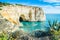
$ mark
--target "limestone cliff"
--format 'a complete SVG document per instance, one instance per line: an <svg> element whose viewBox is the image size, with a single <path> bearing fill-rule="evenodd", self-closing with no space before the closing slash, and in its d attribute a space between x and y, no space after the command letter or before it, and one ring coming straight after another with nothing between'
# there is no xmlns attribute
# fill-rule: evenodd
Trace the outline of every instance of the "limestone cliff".
<svg viewBox="0 0 60 40"><path fill-rule="evenodd" d="M8 5L6 6L2 6L2 10L0 10L0 14L4 17L2 18L5 18L12 23L15 24L19 25L19 20L23 19L21 20L25 21L45 21L46 19L45 15L42 9L43 8L29 6L22 6L18 5L20 6L16 5Z"/></svg>

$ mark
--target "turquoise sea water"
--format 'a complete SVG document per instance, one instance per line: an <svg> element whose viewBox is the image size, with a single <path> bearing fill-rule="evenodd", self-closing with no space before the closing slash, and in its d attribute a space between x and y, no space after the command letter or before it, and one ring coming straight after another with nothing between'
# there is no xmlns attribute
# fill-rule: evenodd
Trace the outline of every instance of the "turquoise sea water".
<svg viewBox="0 0 60 40"><path fill-rule="evenodd" d="M48 20L52 21L51 22L55 20L59 20L57 21L60 22L60 14L46 14L46 21L44 22L22 22L23 24L22 28L19 29L22 29L27 32L31 32L36 30L47 31L49 30Z"/></svg>
<svg viewBox="0 0 60 40"><path fill-rule="evenodd" d="M60 22L60 14L46 14L46 19L51 21L56 20Z"/></svg>

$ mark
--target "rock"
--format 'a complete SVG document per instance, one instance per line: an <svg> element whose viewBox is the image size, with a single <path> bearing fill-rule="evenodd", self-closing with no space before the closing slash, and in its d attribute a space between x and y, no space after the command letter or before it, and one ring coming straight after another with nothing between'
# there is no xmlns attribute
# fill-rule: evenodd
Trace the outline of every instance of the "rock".
<svg viewBox="0 0 60 40"><path fill-rule="evenodd" d="M48 32L46 32L38 30L36 31L35 31L30 35L34 35L33 36L38 38L48 36L49 36L53 35Z"/></svg>
<svg viewBox="0 0 60 40"><path fill-rule="evenodd" d="M29 37L27 36L21 36L20 39L23 40L29 40Z"/></svg>
<svg viewBox="0 0 60 40"><path fill-rule="evenodd" d="M6 28L10 26L6 24L9 22L5 20L7 19L0 19L0 31L4 30Z"/></svg>
<svg viewBox="0 0 60 40"><path fill-rule="evenodd" d="M46 19L45 15L41 7L36 7L30 6L26 6L22 5L24 6L12 5L7 5L9 6L4 6L2 7L2 11L0 13L3 17L4 18L5 18L9 21L14 24L19 25L20 21L19 23L19 20L22 21L27 21L25 20L30 21L45 21ZM21 17L22 17L23 18L21 18ZM20 18L20 19L19 19L19 18Z"/></svg>

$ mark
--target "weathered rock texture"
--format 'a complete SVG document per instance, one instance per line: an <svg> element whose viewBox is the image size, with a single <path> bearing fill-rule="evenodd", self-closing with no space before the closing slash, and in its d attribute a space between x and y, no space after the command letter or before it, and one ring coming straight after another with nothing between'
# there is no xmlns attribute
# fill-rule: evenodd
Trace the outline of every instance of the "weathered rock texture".
<svg viewBox="0 0 60 40"><path fill-rule="evenodd" d="M27 21L45 21L46 18L44 13L42 9L42 8L35 7L27 6L23 6L11 5L6 5L8 6L3 6L1 11L0 9L0 11L1 15L12 23L15 24L19 25L20 23L19 22L19 18L22 18L22 20Z"/></svg>

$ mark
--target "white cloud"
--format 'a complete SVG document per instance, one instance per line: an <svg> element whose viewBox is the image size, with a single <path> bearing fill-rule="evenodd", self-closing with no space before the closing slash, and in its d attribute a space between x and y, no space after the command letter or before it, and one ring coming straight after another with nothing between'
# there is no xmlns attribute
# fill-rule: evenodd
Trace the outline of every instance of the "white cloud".
<svg viewBox="0 0 60 40"><path fill-rule="evenodd" d="M41 7L44 11L44 13L50 14L48 13L53 14L59 13L60 15L60 6L55 6L47 5L43 6L45 5L33 5L26 3L22 3L20 4L31 6Z"/></svg>
<svg viewBox="0 0 60 40"><path fill-rule="evenodd" d="M45 2L60 2L60 0L42 0Z"/></svg>
<svg viewBox="0 0 60 40"><path fill-rule="evenodd" d="M44 13L51 14L58 14L56 13L60 14L60 6L56 6L46 5L47 6L42 5L38 6L40 5L30 5L33 6L41 7L43 9Z"/></svg>
<svg viewBox="0 0 60 40"><path fill-rule="evenodd" d="M58 14L59 13L60 15L60 6L54 6L56 7L48 6L40 6L43 8L44 12L50 14L48 13L53 14Z"/></svg>
<svg viewBox="0 0 60 40"><path fill-rule="evenodd" d="M60 6L60 3L56 3L52 5L59 6Z"/></svg>

